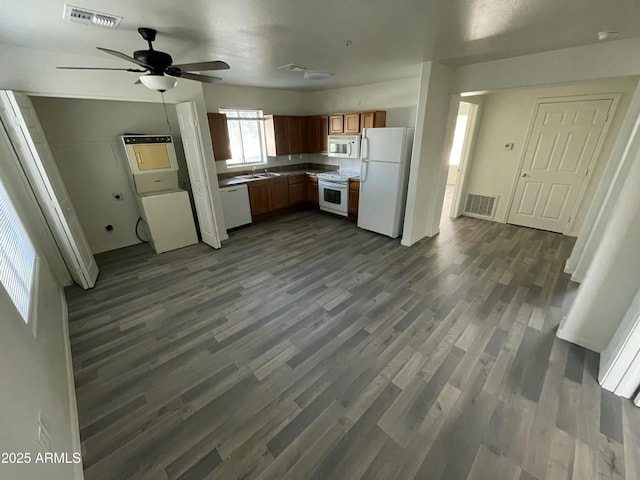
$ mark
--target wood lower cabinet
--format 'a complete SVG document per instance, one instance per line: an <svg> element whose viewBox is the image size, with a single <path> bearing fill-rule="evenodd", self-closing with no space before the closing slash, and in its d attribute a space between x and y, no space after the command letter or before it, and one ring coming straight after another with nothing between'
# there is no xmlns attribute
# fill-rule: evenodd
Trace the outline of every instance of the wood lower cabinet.
<svg viewBox="0 0 640 480"><path fill-rule="evenodd" d="M316 176L309 176L308 178L307 189L308 201L312 206L319 207L319 197L318 180Z"/></svg>
<svg viewBox="0 0 640 480"><path fill-rule="evenodd" d="M307 175L297 175L288 177L289 199L290 206L306 203L308 198L307 187Z"/></svg>
<svg viewBox="0 0 640 480"><path fill-rule="evenodd" d="M353 215L357 215L358 211L359 195L360 182L357 180L349 180L348 203L348 213Z"/></svg>
<svg viewBox="0 0 640 480"><path fill-rule="evenodd" d="M290 205L289 196L289 186L287 177L278 177L269 179L270 187L271 210L277 210L288 207Z"/></svg>
<svg viewBox="0 0 640 480"><path fill-rule="evenodd" d="M251 212L252 216L258 216L269 212L272 210L270 180L261 180L259 181L248 182L248 186Z"/></svg>
<svg viewBox="0 0 640 480"><path fill-rule="evenodd" d="M207 113L210 133L215 159L217 161L227 160L232 158L227 121L226 115L218 113Z"/></svg>

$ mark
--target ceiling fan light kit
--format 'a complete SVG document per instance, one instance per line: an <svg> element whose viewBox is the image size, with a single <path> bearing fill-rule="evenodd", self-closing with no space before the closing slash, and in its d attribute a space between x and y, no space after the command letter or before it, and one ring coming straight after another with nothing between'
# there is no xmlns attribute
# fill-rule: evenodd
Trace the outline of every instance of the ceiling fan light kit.
<svg viewBox="0 0 640 480"><path fill-rule="evenodd" d="M162 75L149 74L140 76L139 79L144 86L150 89L155 90L162 92L169 90L175 87L177 83L177 79L173 77Z"/></svg>

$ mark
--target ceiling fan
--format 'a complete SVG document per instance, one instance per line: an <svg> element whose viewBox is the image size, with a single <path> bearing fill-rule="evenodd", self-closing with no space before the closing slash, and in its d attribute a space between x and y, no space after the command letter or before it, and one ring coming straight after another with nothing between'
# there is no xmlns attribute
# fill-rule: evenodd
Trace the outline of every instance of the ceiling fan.
<svg viewBox="0 0 640 480"><path fill-rule="evenodd" d="M132 57L120 52L100 47L96 47L102 51L133 63L142 68L113 68L91 67L56 67L60 69L81 70L116 70L147 74L140 76L136 84L141 83L149 88L163 92L174 87L177 82L176 78L181 78L199 81L205 83L215 83L223 79L218 77L203 75L190 72L198 71L225 70L231 68L225 61L212 61L173 65L173 58L167 53L153 49L152 43L155 39L157 33L155 29L142 27L137 30L148 45L149 49L135 51Z"/></svg>

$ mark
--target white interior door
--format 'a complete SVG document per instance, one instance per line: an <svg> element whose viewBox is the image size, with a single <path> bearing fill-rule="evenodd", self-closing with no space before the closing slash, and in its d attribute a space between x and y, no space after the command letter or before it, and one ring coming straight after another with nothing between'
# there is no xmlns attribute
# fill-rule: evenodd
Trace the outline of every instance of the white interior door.
<svg viewBox="0 0 640 480"><path fill-rule="evenodd" d="M576 101L553 103L540 103L528 144L525 150L524 161L513 199L508 219L508 223L563 233L569 230L572 215L584 181L587 176L612 103L612 99Z"/></svg>
<svg viewBox="0 0 640 480"><path fill-rule="evenodd" d="M95 284L99 270L61 177L47 141L30 99L26 95L8 91L0 91L0 114L10 139L42 210L74 281L84 289L92 288Z"/></svg>
<svg viewBox="0 0 640 480"><path fill-rule="evenodd" d="M203 242L215 248L220 248L221 244L216 224L211 187L205 162L197 116L196 107L193 102L187 102L176 105L176 108L189 174L200 230Z"/></svg>

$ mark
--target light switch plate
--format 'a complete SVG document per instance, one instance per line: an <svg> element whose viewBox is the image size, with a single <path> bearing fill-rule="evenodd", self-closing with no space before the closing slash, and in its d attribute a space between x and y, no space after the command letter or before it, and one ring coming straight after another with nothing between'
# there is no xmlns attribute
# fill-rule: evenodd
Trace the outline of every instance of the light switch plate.
<svg viewBox="0 0 640 480"><path fill-rule="evenodd" d="M507 151L512 151L514 148L514 143L506 143L504 146L504 150Z"/></svg>

